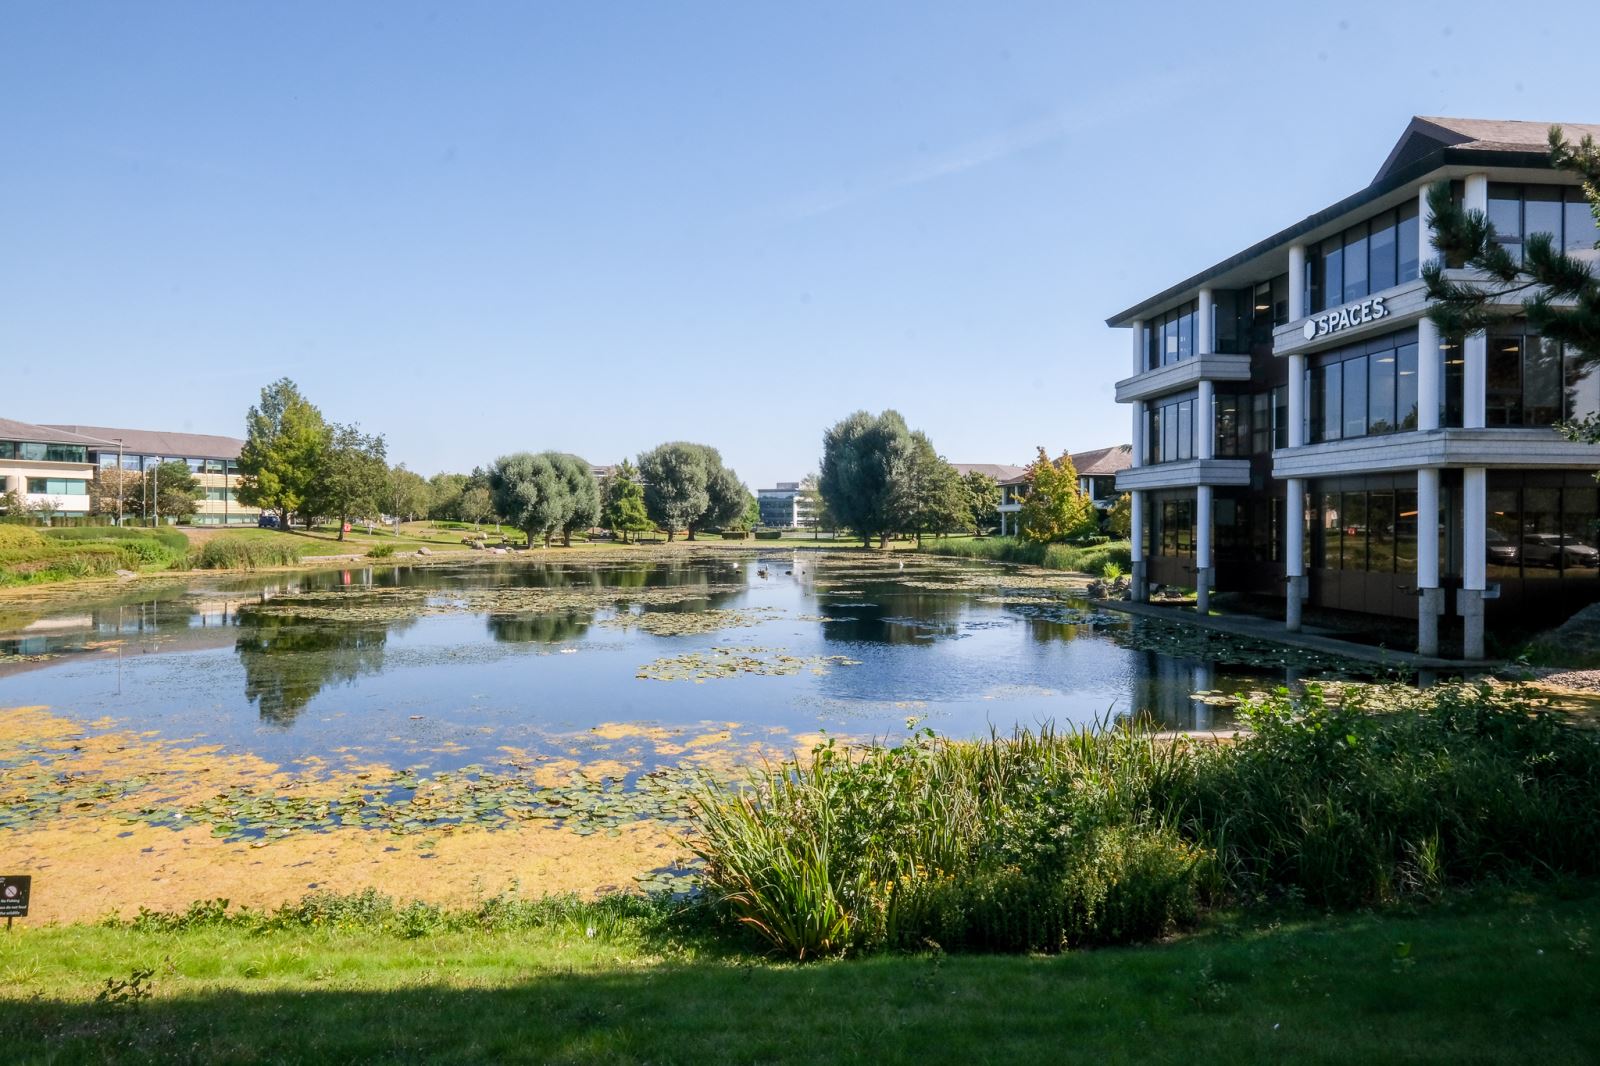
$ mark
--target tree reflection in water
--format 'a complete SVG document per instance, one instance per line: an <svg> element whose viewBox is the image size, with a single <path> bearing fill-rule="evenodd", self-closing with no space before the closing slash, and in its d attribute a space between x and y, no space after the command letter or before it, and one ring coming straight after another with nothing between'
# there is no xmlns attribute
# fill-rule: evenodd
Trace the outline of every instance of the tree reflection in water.
<svg viewBox="0 0 1600 1066"><path fill-rule="evenodd" d="M261 721L287 728L318 693L329 684L350 682L364 675L375 674L383 668L386 641L390 630L408 628L412 621L385 623L330 623L241 612L239 622L241 631L235 646L245 673L245 696L257 708Z"/></svg>
<svg viewBox="0 0 1600 1066"><path fill-rule="evenodd" d="M487 616L488 631L496 641L511 643L559 643L583 636L594 619L594 611L572 609L563 611L545 612L534 614L491 614Z"/></svg>

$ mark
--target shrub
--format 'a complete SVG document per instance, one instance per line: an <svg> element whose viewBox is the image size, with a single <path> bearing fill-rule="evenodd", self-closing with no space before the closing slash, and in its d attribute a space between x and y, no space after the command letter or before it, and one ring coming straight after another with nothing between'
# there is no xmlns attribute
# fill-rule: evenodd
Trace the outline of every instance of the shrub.
<svg viewBox="0 0 1600 1066"><path fill-rule="evenodd" d="M1123 568L1114 561L1107 561L1101 568L1100 574L1105 581L1114 583L1120 580L1124 575Z"/></svg>
<svg viewBox="0 0 1600 1066"><path fill-rule="evenodd" d="M23 550L35 550L44 544L44 537L38 530L24 525L0 524L0 551Z"/></svg>
<svg viewBox="0 0 1600 1066"><path fill-rule="evenodd" d="M368 558L379 559L389 558L394 555L396 549L393 544L381 544L373 547L366 553Z"/></svg>
<svg viewBox="0 0 1600 1066"><path fill-rule="evenodd" d="M1131 567L1131 546L1126 540L1078 546L1029 542L1007 537L952 540L934 543L923 549L931 554L1033 565L1056 569L1089 573L1101 572L1106 564L1113 563L1123 568L1124 572Z"/></svg>
<svg viewBox="0 0 1600 1066"><path fill-rule="evenodd" d="M762 540L780 540L782 536L782 530L757 530L754 534L755 539Z"/></svg>
<svg viewBox="0 0 1600 1066"><path fill-rule="evenodd" d="M120 541L153 541L165 545L175 554L181 556L187 553L190 543L188 537L180 530L169 527L144 528L111 526L107 527L52 527L44 535L52 539L67 541L113 540Z"/></svg>
<svg viewBox="0 0 1600 1066"><path fill-rule="evenodd" d="M218 536L206 542L199 552L196 566L206 569L253 569L261 567L292 565L299 562L304 552L304 546L287 539L273 539L234 535Z"/></svg>

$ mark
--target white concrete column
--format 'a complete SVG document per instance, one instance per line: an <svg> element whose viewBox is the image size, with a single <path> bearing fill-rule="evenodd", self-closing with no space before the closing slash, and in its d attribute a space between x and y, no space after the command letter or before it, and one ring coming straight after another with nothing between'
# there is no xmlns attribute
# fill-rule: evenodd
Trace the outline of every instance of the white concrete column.
<svg viewBox="0 0 1600 1066"><path fill-rule="evenodd" d="M1143 320L1137 319L1132 321L1132 374L1137 375L1146 371L1145 358Z"/></svg>
<svg viewBox="0 0 1600 1066"><path fill-rule="evenodd" d="M1286 583L1285 622L1287 631L1294 632L1300 630L1304 590L1304 533L1305 529L1304 510L1305 479L1292 478L1286 480L1285 527L1285 557Z"/></svg>
<svg viewBox="0 0 1600 1066"><path fill-rule="evenodd" d="M1214 291L1210 288L1201 288L1198 293L1197 310L1198 319L1196 340L1199 354L1212 354L1215 350L1215 314Z"/></svg>
<svg viewBox="0 0 1600 1066"><path fill-rule="evenodd" d="M1307 441L1306 413L1307 409L1306 380L1307 357L1303 354L1291 354L1288 359L1288 377L1287 386L1288 394L1287 417L1289 423L1287 429L1289 447L1302 447Z"/></svg>
<svg viewBox="0 0 1600 1066"><path fill-rule="evenodd" d="M1419 431L1428 431L1440 428L1443 377L1441 372L1440 343L1438 327L1425 315L1418 322L1418 363L1417 378L1418 412L1417 427Z"/></svg>
<svg viewBox="0 0 1600 1066"><path fill-rule="evenodd" d="M1463 402L1462 419L1464 428L1484 428L1486 416L1486 361L1487 341L1485 332L1478 332L1466 336L1463 345L1463 375L1462 398Z"/></svg>
<svg viewBox="0 0 1600 1066"><path fill-rule="evenodd" d="M1142 401L1135 401L1131 404L1132 414L1132 428L1131 435L1132 447L1131 466L1136 467L1144 466L1146 415L1146 403Z"/></svg>
<svg viewBox="0 0 1600 1066"><path fill-rule="evenodd" d="M1486 468L1470 467L1463 470L1462 560L1463 586L1460 595L1459 612L1463 620L1463 658L1480 659L1484 657L1484 591L1486 587Z"/></svg>
<svg viewBox="0 0 1600 1066"><path fill-rule="evenodd" d="M1306 288L1306 264L1307 250L1304 244L1296 244L1289 247L1289 266L1288 270L1289 288L1289 301L1288 317L1291 322L1307 317L1309 304Z"/></svg>
<svg viewBox="0 0 1600 1066"><path fill-rule="evenodd" d="M1139 490L1133 490L1130 494L1131 498L1130 515L1130 552L1132 565L1131 586L1131 598L1136 602L1146 602L1148 598L1147 566L1144 555L1145 529L1144 501L1145 493Z"/></svg>
<svg viewBox="0 0 1600 1066"><path fill-rule="evenodd" d="M1212 572L1213 487L1201 484L1196 490L1196 570L1197 612L1205 615L1209 610L1209 594Z"/></svg>
<svg viewBox="0 0 1600 1066"><path fill-rule="evenodd" d="M1488 175L1484 173L1476 173L1465 176L1463 206L1468 210L1476 210L1482 212L1487 212L1488 191Z"/></svg>
<svg viewBox="0 0 1600 1066"><path fill-rule="evenodd" d="M1208 460L1214 458L1215 434L1215 411L1214 382L1202 379L1198 384L1198 391L1196 403L1196 430L1195 453L1199 460Z"/></svg>
<svg viewBox="0 0 1600 1066"><path fill-rule="evenodd" d="M1418 654L1428 656L1438 655L1438 619L1442 606L1442 593L1439 587L1440 579L1439 541L1438 537L1440 470L1432 468L1419 468L1417 472L1417 561L1416 586L1419 598Z"/></svg>

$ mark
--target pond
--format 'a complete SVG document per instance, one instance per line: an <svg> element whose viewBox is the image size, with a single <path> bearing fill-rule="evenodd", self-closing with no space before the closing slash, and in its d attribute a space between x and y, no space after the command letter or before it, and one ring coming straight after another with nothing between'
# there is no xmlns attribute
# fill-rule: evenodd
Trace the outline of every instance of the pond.
<svg viewBox="0 0 1600 1066"><path fill-rule="evenodd" d="M303 766L343 761L446 770L531 757L601 755L633 731L647 728L685 740L657 745L635 769L669 758L700 737L749 751L783 737L902 737L910 720L946 736L973 737L1022 725L1103 723L1144 715L1170 729L1226 728L1226 712L1192 694L1269 688L1301 677L1336 674L1349 665L1090 608L1079 577L1048 571L912 555L681 548L633 557L577 554L568 562L503 559L205 579L113 594L103 601L35 614L0 608L0 707L41 705L81 721L109 719L122 728Z"/></svg>

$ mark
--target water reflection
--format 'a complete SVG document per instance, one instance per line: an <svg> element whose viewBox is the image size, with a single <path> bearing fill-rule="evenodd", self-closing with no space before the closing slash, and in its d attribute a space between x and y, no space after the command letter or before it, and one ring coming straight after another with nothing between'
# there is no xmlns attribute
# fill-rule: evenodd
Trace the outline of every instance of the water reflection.
<svg viewBox="0 0 1600 1066"><path fill-rule="evenodd" d="M247 612L242 615L235 649L244 673L244 698L256 707L261 721L280 727L290 726L315 696L330 684L349 683L365 675L376 675L382 671L389 632L409 628L412 622L329 625Z"/></svg>
<svg viewBox="0 0 1600 1066"><path fill-rule="evenodd" d="M494 640L507 643L562 643L582 637L594 620L595 612L573 609L535 614L491 614L487 616L487 628Z"/></svg>

